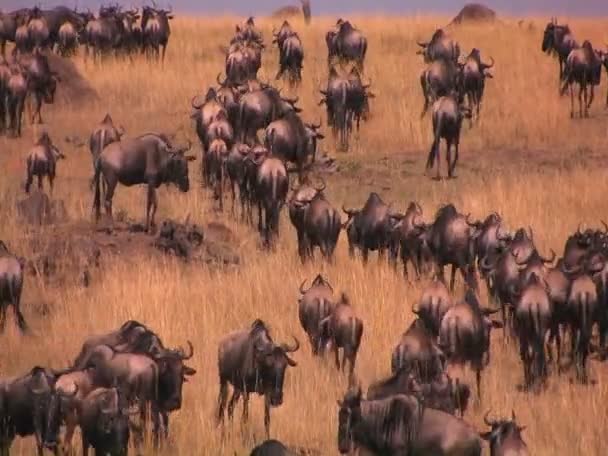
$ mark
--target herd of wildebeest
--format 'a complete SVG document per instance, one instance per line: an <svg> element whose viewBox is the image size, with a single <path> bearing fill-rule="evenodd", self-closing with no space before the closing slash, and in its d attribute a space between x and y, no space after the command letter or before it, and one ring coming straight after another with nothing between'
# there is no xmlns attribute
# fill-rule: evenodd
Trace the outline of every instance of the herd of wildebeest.
<svg viewBox="0 0 608 456"><path fill-rule="evenodd" d="M252 17L238 27L226 50L225 78L191 101L195 129L202 147L201 178L222 211L225 189L231 190L233 215L239 200L241 220L252 224L255 207L263 246L271 249L279 233L280 210L286 206L297 235L297 250L302 262L313 260L315 246L331 262L342 230L346 233L350 257L360 255L365 264L373 250L395 267L400 259L405 279L432 278L413 310L417 317L400 338L390 356L391 375L370 385L364 398L356 376L356 360L365 327L346 293L337 294L322 274L299 286L298 316L314 357L333 353L338 371L348 369L350 387L338 405L337 449L344 454L359 448L378 455L480 455L486 439L492 456L529 454L514 413L500 420L484 415L489 431L480 433L464 420L472 388L449 375L447 366L468 364L476 374L476 397L481 402L481 373L490 362L490 332L502 327L504 339L517 342L523 369L522 390L541 393L551 372L557 374L574 364L578 381L588 383L587 360L592 351L603 359L608 352L608 230L579 229L567 238L561 259L541 255L530 227L511 231L497 212L477 221L448 203L427 220L419 203L411 202L403 214L372 192L360 209L343 209L346 221L325 197L325 181L310 178L322 125L303 122L296 98L287 98L279 89L257 79L265 45ZM71 451L73 431L80 426L84 455L91 445L97 454L125 455L131 435L136 448L141 447L151 420L154 446L160 446L169 434L169 414L181 408L183 385L196 371L184 363L193 356L193 348L167 348L155 331L132 319L113 331L87 338L71 367L57 370L37 366L21 377L0 380L0 454L8 454L15 436L35 436L38 453ZM170 13L156 7L143 7L141 27L135 26L139 11L102 6L98 18L61 7L48 11L33 8L0 15L0 35L3 55L5 40L16 41L12 55L0 62L0 94L6 103L0 125L20 133L20 121L15 123L15 105L21 110L28 91L38 100L52 101L56 78L48 64L44 48L67 52L66 29L72 30L74 41L102 53L164 48L168 42ZM188 162L196 158L186 154L192 145L178 146L164 133L147 133L129 138L108 114L91 133L93 208L98 220L103 200L107 216L112 219L112 198L117 186L147 185L146 230L153 230L157 202L156 189L163 184L175 184L183 193L189 190ZM448 142L448 175L454 175L462 120L479 114L486 79L494 62L485 64L476 48L461 62L459 44L440 29L418 51L429 65L420 78L424 96L423 115L432 104L434 138L426 168L433 168L441 137ZM291 354L301 347L295 336L292 344L274 342L266 323L260 319L220 340L218 352L219 389L217 419L222 426L226 409L230 419L240 398L243 402L243 421L247 420L250 393L263 396L265 434L270 435L270 409L281 405L287 368L297 366ZM327 35L329 78L320 103L327 107L327 123L345 148L352 129L369 115L372 93L362 77L367 47L365 35L342 18ZM587 40L579 47L567 27L552 20L546 27L541 49L559 55L562 92L577 82L585 99L585 114L607 54L594 50ZM29 330L20 306L26 262L0 241L0 329L4 329L8 307L12 305L20 330ZM272 38L280 53L277 80L284 77L295 86L301 81L304 52L298 35L286 20ZM64 157L47 132L42 134L27 157L27 193L35 176L41 189L46 176L52 192L57 160ZM281 442L268 440L252 451L252 455L290 455ZM456 272L465 279L462 299L454 295ZM481 306L480 280L496 307ZM566 363L562 361L563 341L570 343ZM444 278L444 267L451 266L449 285ZM597 325L599 338L596 344L592 332Z"/></svg>

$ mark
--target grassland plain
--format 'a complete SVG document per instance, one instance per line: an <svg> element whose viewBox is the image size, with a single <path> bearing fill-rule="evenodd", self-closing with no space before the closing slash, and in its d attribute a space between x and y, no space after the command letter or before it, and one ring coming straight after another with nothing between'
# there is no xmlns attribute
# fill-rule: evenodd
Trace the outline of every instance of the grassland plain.
<svg viewBox="0 0 608 456"><path fill-rule="evenodd" d="M478 218L497 209L512 228L531 225L541 251L560 250L566 237L579 223L596 226L606 214L607 117L603 105L606 89L605 78L588 120L570 120L568 99L558 97L556 61L542 54L539 47L546 19L527 18L523 28L507 18L498 24L450 29L466 52L475 47L496 60L495 78L488 83L481 121L472 129L464 126L457 180L435 182L421 175L431 139L430 118L419 119L423 101L417 75L423 66L414 40L428 38L435 28L450 22L448 17L351 17L352 21L368 35L369 47L366 70L377 96L372 105L373 115L348 153L338 153L329 137L320 146L338 160L342 171L328 178L328 196L335 205L359 206L373 189L401 209L412 199L420 202L429 220L438 206L449 201ZM339 290L346 290L366 326L356 372L364 387L389 371L389 352L412 319L411 306L418 298L425 283L407 283L385 264L372 260L367 267L348 258L345 239L341 239L335 262L302 265L296 255L295 233L284 215L280 239L273 253L259 251L257 233L229 216L216 213L207 193L194 184L186 195L171 189L161 189L158 219L191 217L194 222L222 221L236 232L244 262L240 268L225 273L186 266L170 259L154 260L143 254L139 257L105 257L102 273L90 288L58 287L28 276L23 301L24 314L33 327L32 335L22 336L11 326L0 338L0 376L16 375L36 365L64 366L76 354L85 336L113 328L129 318L139 319L158 331L170 346L193 341L196 376L186 385L183 409L172 418L171 443L161 454L200 455L243 455L263 436L262 401L253 398L249 425L242 429L237 418L222 443L214 418L218 388L216 357L218 340L229 331L246 327L255 318L265 318L280 341L294 334L304 343L305 338L297 319L297 286L321 270ZM64 200L72 220L90 221L92 196L89 189L91 165L87 147L76 148L63 141L68 134L85 138L107 111L132 135L157 130L196 140L189 116L191 96L204 92L224 66L219 47L227 42L239 17L197 18L176 18L164 69L139 59L132 63L109 59L100 67L76 58L77 66L98 92L102 100L86 106L45 106L47 129L69 158L60 163L54 198ZM608 372L600 363L590 363L595 385L584 387L570 383L571 374L552 375L547 391L537 396L517 392L522 375L516 345L505 345L498 333L492 340L492 362L483 374L483 403L472 407L466 419L482 430L482 416L488 408L503 416L516 410L532 455L605 455L608 393ZM272 435L291 445L314 449L324 456L336 454L337 402L348 384L327 360L313 359L305 344L295 357L299 365L288 370L284 404L272 412ZM25 157L35 132L29 125L22 140L0 138L0 237L22 256L32 253L28 239L46 234L17 224L13 203L22 190ZM324 119L318 92L327 75L324 34L335 18L315 18L311 27L293 20L305 47L304 82L297 91L306 121ZM590 38L597 46L608 41L608 20L568 20L578 39ZM144 213L144 191L120 187L114 205L139 219ZM266 49L260 79L273 80L277 66L277 51ZM16 441L14 455L33 454L33 439ZM259 19L267 43L277 21ZM191 178L198 183L200 160L191 169ZM473 381L469 372L463 372L464 380Z"/></svg>

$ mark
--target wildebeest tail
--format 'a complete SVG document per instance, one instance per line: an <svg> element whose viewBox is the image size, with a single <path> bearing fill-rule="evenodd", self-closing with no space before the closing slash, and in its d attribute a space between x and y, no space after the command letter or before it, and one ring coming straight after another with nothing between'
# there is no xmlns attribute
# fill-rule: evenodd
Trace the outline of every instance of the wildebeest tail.
<svg viewBox="0 0 608 456"><path fill-rule="evenodd" d="M97 215L99 214L101 202L101 185L100 181L101 177L101 158L97 157L94 163L94 175L93 179L94 191L94 199L93 208Z"/></svg>
<svg viewBox="0 0 608 456"><path fill-rule="evenodd" d="M436 157L438 153L439 149L440 136L443 124L443 116L441 113L437 113L437 120L433 119L434 129L434 138L429 155L427 160L427 164L426 168L429 169L433 168Z"/></svg>

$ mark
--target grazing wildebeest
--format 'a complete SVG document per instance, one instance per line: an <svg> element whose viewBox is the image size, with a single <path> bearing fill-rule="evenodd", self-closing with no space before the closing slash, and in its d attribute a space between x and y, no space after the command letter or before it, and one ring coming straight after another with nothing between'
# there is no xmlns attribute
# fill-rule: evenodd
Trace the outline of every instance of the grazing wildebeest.
<svg viewBox="0 0 608 456"><path fill-rule="evenodd" d="M547 373L545 350L545 339L554 322L553 308L549 293L548 286L538 274L532 273L519 290L514 290L513 295L519 298L515 304L514 317L515 328L519 339L520 349L520 355L524 370L524 388L530 388L537 381L543 382L546 378Z"/></svg>
<svg viewBox="0 0 608 456"><path fill-rule="evenodd" d="M463 364L468 362L475 371L478 397L481 400L481 371L490 362L490 333L493 328L500 328L502 324L489 318L490 314L499 311L492 309L482 309L474 290L468 289L464 299L448 310L441 323L439 338L439 345L447 357L450 363Z"/></svg>
<svg viewBox="0 0 608 456"><path fill-rule="evenodd" d="M292 111L286 113L282 118L274 121L269 124L265 131L264 140L264 145L273 155L296 165L300 182L302 182L303 177L304 167L310 155L313 164L316 156L317 142L325 137L318 130L321 124L305 124L297 113Z"/></svg>
<svg viewBox="0 0 608 456"><path fill-rule="evenodd" d="M25 192L29 193L31 185L35 176L38 178L38 187L41 191L43 187L43 179L45 176L48 178L51 195L53 191L53 185L56 173L56 165L58 160L67 158L53 143L47 132L44 132L31 149L26 160L26 173Z"/></svg>
<svg viewBox="0 0 608 456"><path fill-rule="evenodd" d="M441 456L481 456L482 442L478 434L472 427L462 420L442 411L422 406L415 397L401 394L378 400L362 400L360 387L357 391L347 391L343 401L339 401L338 448L343 455L357 448L364 449L376 456L426 455Z"/></svg>
<svg viewBox="0 0 608 456"><path fill-rule="evenodd" d="M32 124L36 123L37 116L37 123L43 123L41 115L42 103L53 104L57 86L57 82L61 82L61 78L55 71L51 70L48 60L48 57L36 50L32 55L26 56L21 59L21 63L27 74L28 91L33 95Z"/></svg>
<svg viewBox="0 0 608 456"><path fill-rule="evenodd" d="M254 186L254 196L258 209L258 230L266 247L272 246L273 239L279 235L279 228L280 212L285 203L289 189L289 180L285 164L281 159L274 157L262 156L261 161L255 162L255 157L253 160L257 166L257 174Z"/></svg>
<svg viewBox="0 0 608 456"><path fill-rule="evenodd" d="M8 455L15 436L24 437L34 435L36 442L38 456L43 456L44 441L47 430L47 416L49 405L54 395L61 394L56 392L54 386L57 375L49 369L36 366L28 373L20 377L0 383L4 389L5 406L4 415L0 421L0 453ZM56 446L53 450L55 455L60 454Z"/></svg>
<svg viewBox="0 0 608 456"><path fill-rule="evenodd" d="M430 42L416 42L422 49L417 52L417 54L423 55L425 63L429 63L438 60L450 61L456 63L460 55L460 48L458 43L447 35L443 29L437 29L433 34Z"/></svg>
<svg viewBox="0 0 608 456"><path fill-rule="evenodd" d="M424 103L421 118L425 115L430 105L434 103L441 97L450 95L454 91L459 91L462 87L462 71L458 65L450 60L435 60L429 64L427 68L422 71L420 75L420 82L424 99Z"/></svg>
<svg viewBox="0 0 608 456"><path fill-rule="evenodd" d="M473 228L467 223L468 216L459 213L453 204L447 204L437 211L434 222L426 228L423 233L435 264L438 269L439 278L444 281L444 274L443 270L446 265L452 265L450 284L450 290L454 291L456 270L459 270L469 287L477 289L477 283L472 245L474 232Z"/></svg>
<svg viewBox="0 0 608 456"><path fill-rule="evenodd" d="M25 262L24 258L16 256L9 251L3 241L0 241L0 333L4 330L8 306L13 306L13 310L17 321L17 324L21 331L25 331L27 326L20 307L21 295L23 287Z"/></svg>
<svg viewBox="0 0 608 456"><path fill-rule="evenodd" d="M6 105L6 113L8 116L8 132L14 136L21 137L21 131L26 98L28 93L28 77L26 72L19 64L13 64L9 66L9 73L6 80L6 89L4 93Z"/></svg>
<svg viewBox="0 0 608 456"><path fill-rule="evenodd" d="M109 113L108 113L98 125L94 129L89 138L89 148L92 156L94 168L96 160L100 157L101 153L106 146L114 142L120 141L125 132L124 128L122 126L116 127Z"/></svg>
<svg viewBox="0 0 608 456"><path fill-rule="evenodd" d="M0 52L4 57L6 54L6 42L14 42L17 28L29 19L30 12L30 8L22 8L11 12L0 12Z"/></svg>
<svg viewBox="0 0 608 456"><path fill-rule="evenodd" d="M412 373L419 382L428 383L436 379L444 370L446 359L444 354L435 341L432 334L428 331L421 319L416 319L402 335L398 343L393 350L391 354L391 371L394 373L402 369L405 369Z"/></svg>
<svg viewBox="0 0 608 456"><path fill-rule="evenodd" d="M488 417L490 412L488 411L484 417L485 424L490 427L490 431L480 434L483 439L489 442L490 448L490 456L529 456L529 452L521 434L525 427L519 426L516 421L515 414L513 410L511 420L490 420Z"/></svg>
<svg viewBox="0 0 608 456"><path fill-rule="evenodd" d="M371 192L363 208L356 210L348 210L343 207L343 211L348 215L348 219L345 225L347 232L349 244L349 253L353 256L355 247L361 249L363 261L367 262L370 250L374 251L378 250L381 257L390 246L391 237L395 226L404 216L393 211L389 205L385 204L377 193Z"/></svg>
<svg viewBox="0 0 608 456"><path fill-rule="evenodd" d="M238 141L252 145L258 142L256 135L258 130L266 127L272 122L282 117L290 111L301 112L301 109L295 106L299 98L291 99L282 97L277 89L271 87L267 87L263 89L245 93L241 97L239 103L239 113L237 125L237 130L240 136Z"/></svg>
<svg viewBox="0 0 608 456"><path fill-rule="evenodd" d="M287 354L297 351L300 343L294 338L295 345L275 344L269 333L266 323L256 319L248 329L232 332L221 340L218 349L218 364L220 388L218 399L218 422L223 423L225 408L228 396L228 384L233 385L233 393L228 406L228 414L231 419L238 399L243 395L243 421L248 420L248 412L249 394L254 393L264 396L264 423L267 437L270 431L270 407L276 407L281 405L283 401L283 386L286 368L290 366L294 367L298 364Z"/></svg>
<svg viewBox="0 0 608 456"><path fill-rule="evenodd" d="M307 199L297 190L289 203L290 218L297 232L299 254L302 261L313 257L314 247L318 247L326 260L331 261L337 244L342 226L339 213L327 200L323 191L324 187L316 190L311 197Z"/></svg>
<svg viewBox="0 0 608 456"><path fill-rule="evenodd" d="M320 324L322 320L331 315L334 307L334 300L333 289L327 280L319 273L312 282L311 286L306 290L303 288L306 280L303 281L299 288L301 296L298 301L298 310L299 320L310 341L312 354L317 355L322 353L326 347L321 345L321 339Z"/></svg>
<svg viewBox="0 0 608 456"><path fill-rule="evenodd" d="M164 63L167 46L171 31L169 21L174 17L169 10L160 9L144 6L142 12L142 20L141 24L143 44L143 52L155 56L157 60L159 59ZM162 53L159 51L162 46Z"/></svg>
<svg viewBox="0 0 608 456"><path fill-rule="evenodd" d="M394 229L391 244L391 259L396 265L397 255L399 255L403 264L403 274L407 281L408 274L407 266L410 261L414 268L416 279L420 278L420 274L424 261L428 260L429 253L420 236L422 232L420 227L422 214L422 209L419 204L415 202L411 202L406 210L403 219L398 222Z"/></svg>
<svg viewBox="0 0 608 456"><path fill-rule="evenodd" d="M174 147L165 135L152 133L148 133L138 137L126 139L112 143L105 147L95 164L95 173L94 177L95 193L93 208L97 219L99 219L101 202L100 182L102 175L107 187L104 204L108 216L112 217L112 200L114 192L118 183L127 186L142 184L147 184L146 223L146 230L153 226L157 205L156 189L162 184L176 184L182 193L189 191L188 162L196 158L183 154L192 147L190 143L185 147Z"/></svg>
<svg viewBox="0 0 608 456"><path fill-rule="evenodd" d="M325 317L319 324L319 330L321 339L319 344L322 348L330 342L334 351L336 367L336 369L344 371L348 360L349 366L349 375L351 379L353 378L357 354L359 349L363 332L363 321L358 317L353 309L347 296L343 293L338 302L336 302L329 316ZM341 363L339 349L343 349L343 354Z"/></svg>
<svg viewBox="0 0 608 456"><path fill-rule="evenodd" d="M493 76L488 70L494 66L494 59L490 57L492 63L488 64L481 61L480 51L474 47L471 52L466 58L462 70L462 87L463 93L466 97L468 102L468 107L471 111L475 108L478 121L483 96L485 88L486 78L493 78ZM472 124L472 116L471 121Z"/></svg>
<svg viewBox="0 0 608 456"><path fill-rule="evenodd" d="M435 338L438 337L441 322L445 314L454 304L453 300L445 283L440 280L434 280L425 287L419 302L413 311L416 315L424 324L426 328Z"/></svg>
<svg viewBox="0 0 608 456"><path fill-rule="evenodd" d="M97 388L85 397L80 406L80 420L82 435L83 454L87 456L90 445L94 448L96 454L116 456L126 456L128 452L128 447L132 425L128 416L136 412L127 409L126 399L117 387Z"/></svg>
<svg viewBox="0 0 608 456"><path fill-rule="evenodd" d="M427 171L432 169L435 161L437 162L437 172L436 177L439 181L441 177L440 170L440 145L441 139L445 139L447 147L446 158L449 178L454 177L454 172L459 156L459 145L462 122L464 118L471 118L472 114L471 109L463 105L460 95L451 95L440 97L433 105L432 110L433 140L427 161L426 168ZM454 146L454 158L452 161L452 146Z"/></svg>
<svg viewBox="0 0 608 456"><path fill-rule="evenodd" d="M579 117L588 117L588 111L594 99L594 86L599 85L601 77L601 68L602 63L591 43L586 39L581 47L571 51L566 60L562 80L561 95L565 94L566 90L570 88L571 107L570 116L574 118L574 84L579 84ZM588 86L590 90L588 94Z"/></svg>
<svg viewBox="0 0 608 456"><path fill-rule="evenodd" d="M554 17L552 21L547 24L543 36L541 50L549 54L553 52L557 54L559 63L559 77L558 81L561 83L563 76L563 69L567 59L571 51L579 47L568 25L558 25Z"/></svg>

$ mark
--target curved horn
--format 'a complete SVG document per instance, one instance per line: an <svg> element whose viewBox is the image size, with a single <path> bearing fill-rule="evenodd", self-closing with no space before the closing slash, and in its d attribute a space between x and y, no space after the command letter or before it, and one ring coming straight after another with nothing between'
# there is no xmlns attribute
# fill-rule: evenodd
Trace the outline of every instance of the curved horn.
<svg viewBox="0 0 608 456"><path fill-rule="evenodd" d="M530 240L534 241L534 236L533 231L531 227L532 226L528 226L529 233L530 237Z"/></svg>
<svg viewBox="0 0 608 456"><path fill-rule="evenodd" d="M290 346L285 343L281 344L281 348L287 353L295 352L299 349L300 345L298 339L294 336L291 337L294 339L294 345Z"/></svg>
<svg viewBox="0 0 608 456"><path fill-rule="evenodd" d="M578 234L582 234L581 229L581 225L579 222L579 225L578 225L576 233Z"/></svg>
<svg viewBox="0 0 608 456"><path fill-rule="evenodd" d="M545 263L553 263L556 257L556 254L554 250L550 248L551 258L547 258L543 257L539 254L539 256L542 262Z"/></svg>
<svg viewBox="0 0 608 456"><path fill-rule="evenodd" d="M307 281L307 279L304 279L302 283L300 284L299 289L299 290L302 295L305 294L306 291L308 291L308 290L304 290L304 285Z"/></svg>
<svg viewBox="0 0 608 456"><path fill-rule="evenodd" d="M489 426L492 427L496 424L496 421L492 420L491 420L488 418L491 411L491 409L484 414L484 423Z"/></svg>
<svg viewBox="0 0 608 456"><path fill-rule="evenodd" d="M468 213L465 218L467 225L471 226L472 227L476 228L479 226L479 222L470 222L470 218L471 214L469 213Z"/></svg>
<svg viewBox="0 0 608 456"><path fill-rule="evenodd" d="M356 210L352 209L349 210L344 207L344 204L342 207L343 212L350 216L354 215L356 212Z"/></svg>
<svg viewBox="0 0 608 456"><path fill-rule="evenodd" d="M488 69L493 67L495 63L495 62L492 56L490 56L491 64L488 64L484 63L483 65L484 69Z"/></svg>
<svg viewBox="0 0 608 456"><path fill-rule="evenodd" d="M426 48L427 47L429 43L427 42L422 42L416 41L417 45L423 48Z"/></svg>
<svg viewBox="0 0 608 456"><path fill-rule="evenodd" d="M480 268L486 272L491 270L494 269L497 263L498 259L496 258L494 262L490 263L488 256L486 254L481 260L479 264Z"/></svg>
<svg viewBox="0 0 608 456"><path fill-rule="evenodd" d="M315 187L316 192L319 193L323 192L324 191L326 187L326 183L324 179L322 177L318 178L321 180L321 186L319 187Z"/></svg>
<svg viewBox="0 0 608 456"><path fill-rule="evenodd" d="M227 78L226 77L222 83L220 80L221 73L218 73L216 77L216 80L218 84L222 87L224 87L227 80Z"/></svg>
<svg viewBox="0 0 608 456"><path fill-rule="evenodd" d="M602 220L600 220L601 223L604 227L604 233L607 234L608 234L608 224L606 224L606 222Z"/></svg>
<svg viewBox="0 0 608 456"><path fill-rule="evenodd" d="M195 100L200 97L197 95L195 95L191 100L191 104L192 108L196 109L200 109L203 105L205 103L202 103L198 105L195 104Z"/></svg>
<svg viewBox="0 0 608 456"><path fill-rule="evenodd" d="M189 354L187 355L184 353L182 353L181 358L184 360L188 360L192 358L194 353L193 345L190 340L187 340L187 343L189 347Z"/></svg>

